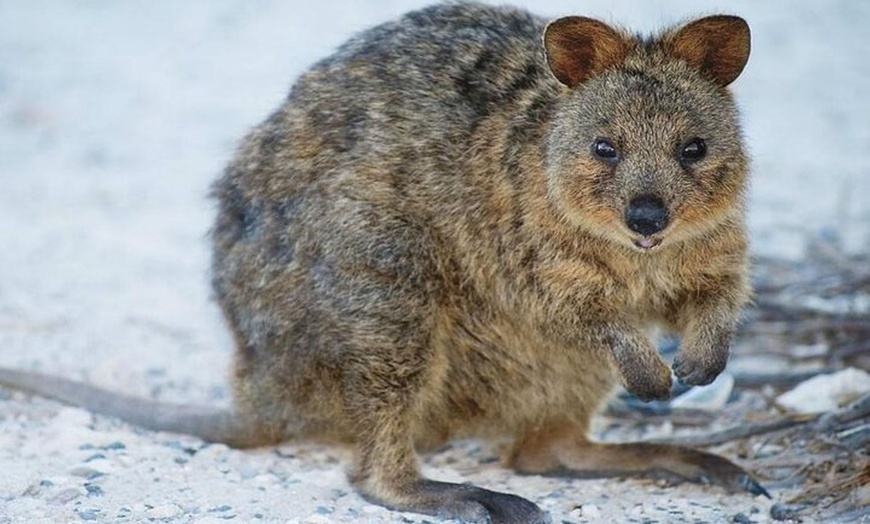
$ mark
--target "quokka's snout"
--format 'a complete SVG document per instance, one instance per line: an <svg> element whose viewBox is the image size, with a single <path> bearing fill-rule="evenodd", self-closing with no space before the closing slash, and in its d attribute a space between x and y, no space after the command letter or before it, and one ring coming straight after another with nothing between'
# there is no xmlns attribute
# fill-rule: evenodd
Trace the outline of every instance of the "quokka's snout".
<svg viewBox="0 0 870 524"><path fill-rule="evenodd" d="M661 198L653 194L642 194L632 199L626 208L624 216L626 225L633 231L647 237L660 232L667 227L669 220L669 214L665 203Z"/></svg>

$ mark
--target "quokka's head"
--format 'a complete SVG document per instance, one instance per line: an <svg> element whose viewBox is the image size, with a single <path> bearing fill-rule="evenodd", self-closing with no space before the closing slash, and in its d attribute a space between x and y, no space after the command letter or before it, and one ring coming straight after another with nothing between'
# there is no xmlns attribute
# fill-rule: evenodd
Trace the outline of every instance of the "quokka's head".
<svg viewBox="0 0 870 524"><path fill-rule="evenodd" d="M735 105L727 87L743 71L750 51L750 32L745 20L732 16L709 16L666 31L654 38L635 37L596 20L582 17L561 18L548 25L543 38L549 69L565 87L547 142L547 170L550 196L568 220L597 235L641 251L676 243L705 234L742 215L743 197L747 182L747 164Z"/></svg>

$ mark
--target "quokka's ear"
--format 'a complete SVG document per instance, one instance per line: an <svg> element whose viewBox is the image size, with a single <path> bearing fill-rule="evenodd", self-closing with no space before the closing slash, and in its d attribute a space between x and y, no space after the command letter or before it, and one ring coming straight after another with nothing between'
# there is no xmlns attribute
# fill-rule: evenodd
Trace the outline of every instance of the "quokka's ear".
<svg viewBox="0 0 870 524"><path fill-rule="evenodd" d="M591 76L598 74L610 67L623 62L628 54L630 45L623 35L604 23L594 19L577 16L571 16L555 20L546 27L544 34L544 44L548 65L555 77L566 86L573 88Z"/></svg>
<svg viewBox="0 0 870 524"><path fill-rule="evenodd" d="M750 30L746 21L740 17L724 15L704 17L689 23L676 31L672 37L666 39L665 47L671 55L684 60L711 80L722 86L727 86L739 76L747 63L750 51Z"/></svg>

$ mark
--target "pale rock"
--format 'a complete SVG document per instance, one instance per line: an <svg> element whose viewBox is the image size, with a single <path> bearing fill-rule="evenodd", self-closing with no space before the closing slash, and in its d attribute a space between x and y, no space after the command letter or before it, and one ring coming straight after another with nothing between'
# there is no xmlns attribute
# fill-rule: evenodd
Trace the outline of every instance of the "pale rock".
<svg viewBox="0 0 870 524"><path fill-rule="evenodd" d="M823 413L837 410L870 391L870 373L854 368L847 368L835 373L815 376L801 383L791 390L777 397L776 402L781 407L800 414L812 414Z"/></svg>

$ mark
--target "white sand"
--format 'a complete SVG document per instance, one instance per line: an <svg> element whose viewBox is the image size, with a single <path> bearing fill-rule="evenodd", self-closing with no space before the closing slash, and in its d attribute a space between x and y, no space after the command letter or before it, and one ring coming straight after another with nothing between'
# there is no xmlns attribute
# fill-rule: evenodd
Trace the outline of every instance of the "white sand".
<svg viewBox="0 0 870 524"><path fill-rule="evenodd" d="M356 31L424 3L403 0L295 2L259 1L128 1L0 0L0 363L75 377L122 391L166 400L228 403L225 375L232 347L209 293L207 232L214 213L205 194L242 134L281 102L296 75ZM153 434L51 402L15 394L0 402L0 522L322 522L421 522L424 517L387 512L356 497L344 477L345 451L310 444L241 452L174 435ZM755 173L750 216L756 252L799 257L806 233L841 234L851 250L867 246L870 228L870 62L865 51L870 2L567 1L526 2L541 14L553 15L583 12L646 30L727 4L730 11L747 17L754 31L753 56L735 89L745 116L747 141L754 156ZM553 512L554 522L728 522L738 512L765 523L769 502L695 486L666 490L646 481L581 481L515 476L488 459L490 452L472 441L427 459L427 472L444 480L465 480L527 496Z"/></svg>

